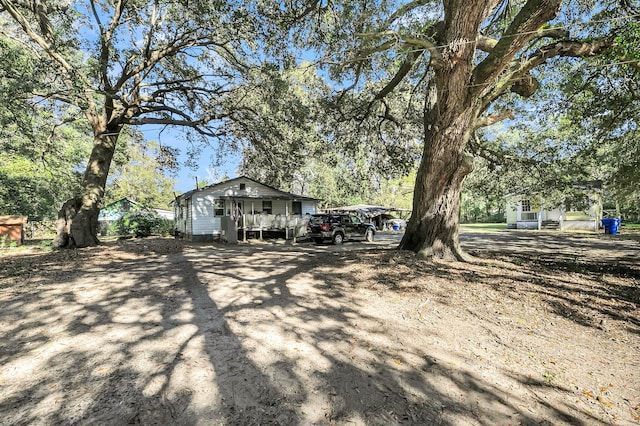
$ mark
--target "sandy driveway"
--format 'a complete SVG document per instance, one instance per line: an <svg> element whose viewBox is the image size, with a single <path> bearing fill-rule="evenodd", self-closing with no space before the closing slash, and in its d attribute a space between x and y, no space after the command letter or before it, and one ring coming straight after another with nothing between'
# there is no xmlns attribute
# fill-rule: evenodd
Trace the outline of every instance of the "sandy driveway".
<svg viewBox="0 0 640 426"><path fill-rule="evenodd" d="M203 424L255 425L358 424L640 424L640 336L638 243L601 240L570 239L552 250L559 262L547 252L537 253L531 236L519 234L464 234L461 239L465 248L487 258L473 265L422 262L388 250L396 236L388 235L371 244L349 243L341 247L258 243L231 245L193 245L171 240L143 240L112 243L86 250L0 256L0 422L4 425L41 424ZM528 256L506 258L507 243L528 249ZM616 265L612 273L600 267L604 261Z"/></svg>

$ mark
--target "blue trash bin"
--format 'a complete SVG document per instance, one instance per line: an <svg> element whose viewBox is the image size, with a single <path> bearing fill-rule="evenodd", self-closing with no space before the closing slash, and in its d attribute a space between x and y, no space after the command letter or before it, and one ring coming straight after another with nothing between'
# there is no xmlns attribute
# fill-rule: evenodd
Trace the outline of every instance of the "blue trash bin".
<svg viewBox="0 0 640 426"><path fill-rule="evenodd" d="M618 234L619 227L621 223L621 219L619 218L614 218L612 223L611 226L611 234L616 235L614 234Z"/></svg>
<svg viewBox="0 0 640 426"><path fill-rule="evenodd" d="M621 220L618 218L603 218L602 221L602 226L603 224L605 234L609 234L614 235L618 233L619 226Z"/></svg>

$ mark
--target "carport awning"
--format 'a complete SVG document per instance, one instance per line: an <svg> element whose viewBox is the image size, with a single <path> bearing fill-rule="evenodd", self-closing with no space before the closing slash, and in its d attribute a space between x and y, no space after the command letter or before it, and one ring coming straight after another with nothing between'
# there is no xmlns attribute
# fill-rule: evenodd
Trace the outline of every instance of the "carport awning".
<svg viewBox="0 0 640 426"><path fill-rule="evenodd" d="M255 201L264 200L278 200L301 201L316 201L318 200L313 198L300 196L291 197L280 195L251 196L226 195L222 195L217 198L231 200L251 200Z"/></svg>
<svg viewBox="0 0 640 426"><path fill-rule="evenodd" d="M400 209L391 207L371 205L357 204L359 205L344 206L340 207L330 208L324 209L325 212L356 212L366 217L376 217L391 212L398 212L402 211L407 212L411 210L405 209Z"/></svg>

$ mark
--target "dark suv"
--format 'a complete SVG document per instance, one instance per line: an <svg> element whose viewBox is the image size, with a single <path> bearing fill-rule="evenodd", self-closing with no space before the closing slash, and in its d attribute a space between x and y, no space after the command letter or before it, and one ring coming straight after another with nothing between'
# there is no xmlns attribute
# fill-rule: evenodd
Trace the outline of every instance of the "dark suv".
<svg viewBox="0 0 640 426"><path fill-rule="evenodd" d="M362 222L356 215L342 214L317 214L311 216L307 228L307 236L319 244L326 240L330 240L334 244L338 245L349 239L359 239L372 242L375 234L375 228L373 224Z"/></svg>

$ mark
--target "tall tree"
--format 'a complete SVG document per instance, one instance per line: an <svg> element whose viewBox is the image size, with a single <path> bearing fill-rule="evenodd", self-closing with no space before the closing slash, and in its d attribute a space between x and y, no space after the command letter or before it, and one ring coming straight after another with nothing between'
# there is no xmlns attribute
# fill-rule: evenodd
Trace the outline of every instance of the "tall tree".
<svg viewBox="0 0 640 426"><path fill-rule="evenodd" d="M97 244L97 218L100 201L104 195L108 174L119 136L125 126L149 125L162 126L182 126L193 131L190 135L214 138L225 132L218 123L231 115L226 100L239 85L243 73L247 67L244 53L257 45L258 29L251 10L240 0L214 1L205 0L171 1L165 0L143 1L134 0L32 1L0 0L0 12L11 20L13 27L4 27L38 56L47 59L52 78L48 87L39 87L31 92L31 101L49 104L52 109L67 105L69 118L86 117L93 137L93 147L84 171L81 194L67 201L61 210L57 245L81 247Z"/></svg>
<svg viewBox="0 0 640 426"><path fill-rule="evenodd" d="M177 171L165 162L166 148L153 141L147 141L139 134L135 134L130 137L121 136L121 140L113 160L112 170L108 179L103 205L125 198L130 198L147 207L167 208L169 203L175 199L173 190L175 183L173 176Z"/></svg>
<svg viewBox="0 0 640 426"><path fill-rule="evenodd" d="M504 0L458 1L415 0L409 1L364 0L345 2L328 2L317 0L309 2L287 17L295 22L311 23L308 33L296 33L297 40L313 47L326 49L326 61L336 64L332 75L336 78L347 75L352 81L344 85L351 89L364 89L362 81L368 79L386 79L383 88L371 95L371 109L380 108L387 96L407 82L424 98L423 117L423 152L414 190L413 213L399 247L416 252L423 257L466 258L458 245L458 231L461 188L464 178L473 168L473 160L466 148L477 130L514 116L514 110L502 109L503 100L517 95L525 100L535 94L539 87L537 69L553 67L559 60L600 56L612 49L623 6L613 1L599 2L596 10L590 1L530 0L517 2Z"/></svg>
<svg viewBox="0 0 640 426"><path fill-rule="evenodd" d="M418 117L412 112L395 117L367 113L368 97L350 93L345 95L339 108L327 101L332 91L314 63L304 62L298 66L282 70L271 67L270 75L264 72L258 74L261 79L257 91L253 89L243 97L246 106L243 110L244 119L233 126L233 137L242 144L243 155L240 172L285 190L320 198L325 206L332 206L361 203L372 198L383 180L409 173L416 163L419 141L416 137L415 127ZM400 93L388 97L384 103L407 109L418 106L409 95ZM344 109L362 111L365 116L358 122L344 120Z"/></svg>
<svg viewBox="0 0 640 426"><path fill-rule="evenodd" d="M28 94L45 87L50 76L44 61L17 41L0 34L0 214L28 215L30 220L53 220L57 215L57 208L80 187L80 175L78 171L90 150L90 139L84 135L80 123L66 123L64 109L51 110L38 103L32 103Z"/></svg>
<svg viewBox="0 0 640 426"><path fill-rule="evenodd" d="M559 104L566 107L562 110L572 123L578 123L583 131L581 157L591 159L587 166L594 177L605 180L607 199L616 207L615 214L622 214L627 218L640 219L640 130L637 124L640 119L640 19L621 23L613 50L608 55L609 62L603 61L587 68L574 70L563 75L560 80L561 84L569 89L562 92ZM637 17L639 10L630 11ZM573 95L578 89L580 92L579 96Z"/></svg>

